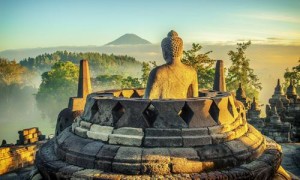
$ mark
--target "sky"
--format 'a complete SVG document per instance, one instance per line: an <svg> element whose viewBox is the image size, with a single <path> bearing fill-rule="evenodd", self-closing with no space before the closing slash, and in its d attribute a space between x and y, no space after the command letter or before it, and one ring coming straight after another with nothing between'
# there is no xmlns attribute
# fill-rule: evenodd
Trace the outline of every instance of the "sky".
<svg viewBox="0 0 300 180"><path fill-rule="evenodd" d="M35 0L0 0L0 51L11 49L44 47L63 46L80 46L93 45L100 46L113 40L126 33L133 33L153 43L159 43L164 36L172 29L177 31L186 43L196 42L216 44L234 44L238 41L252 40L253 43L262 44L300 45L300 0L251 0L246 1L238 0L155 0L148 1L134 0L43 0L39 1Z"/></svg>

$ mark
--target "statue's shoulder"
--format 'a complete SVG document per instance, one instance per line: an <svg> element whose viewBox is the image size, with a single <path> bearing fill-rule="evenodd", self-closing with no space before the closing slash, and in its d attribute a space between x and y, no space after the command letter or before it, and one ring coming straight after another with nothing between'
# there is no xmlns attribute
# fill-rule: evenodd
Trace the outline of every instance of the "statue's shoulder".
<svg viewBox="0 0 300 180"><path fill-rule="evenodd" d="M191 66L185 65L184 63L184 65L188 72L193 73L191 74L196 74L197 73L195 69Z"/></svg>

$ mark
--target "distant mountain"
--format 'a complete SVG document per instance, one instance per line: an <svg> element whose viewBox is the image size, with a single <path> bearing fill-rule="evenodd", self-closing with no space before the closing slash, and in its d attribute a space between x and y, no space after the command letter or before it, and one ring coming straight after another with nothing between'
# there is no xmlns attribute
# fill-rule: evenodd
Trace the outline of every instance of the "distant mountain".
<svg viewBox="0 0 300 180"><path fill-rule="evenodd" d="M147 44L151 44L150 42L134 34L124 34L124 35L111 42L105 45L130 45Z"/></svg>

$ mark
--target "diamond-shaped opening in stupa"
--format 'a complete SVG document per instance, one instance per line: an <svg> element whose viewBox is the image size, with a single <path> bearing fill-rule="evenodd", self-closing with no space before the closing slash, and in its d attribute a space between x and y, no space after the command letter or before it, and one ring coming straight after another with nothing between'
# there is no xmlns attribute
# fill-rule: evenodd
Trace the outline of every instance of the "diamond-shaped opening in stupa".
<svg viewBox="0 0 300 180"><path fill-rule="evenodd" d="M144 109L143 114L147 121L150 127L152 127L158 115L158 112L154 105L151 103L149 103L149 104L145 110Z"/></svg>
<svg viewBox="0 0 300 180"><path fill-rule="evenodd" d="M182 109L178 112L178 114L188 125L192 119L192 118L194 114L194 113L185 101L184 107L183 105Z"/></svg>
<svg viewBox="0 0 300 180"><path fill-rule="evenodd" d="M227 108L230 113L232 116L233 117L234 117L233 108L233 107L230 100L229 101L229 97L228 99Z"/></svg>
<svg viewBox="0 0 300 180"><path fill-rule="evenodd" d="M125 113L125 109L119 101L114 107L112 110L112 114L114 122L117 122Z"/></svg>
<svg viewBox="0 0 300 180"><path fill-rule="evenodd" d="M210 115L214 120L217 124L219 120L219 111L220 111L218 107L214 101L213 101L210 107L209 111Z"/></svg>

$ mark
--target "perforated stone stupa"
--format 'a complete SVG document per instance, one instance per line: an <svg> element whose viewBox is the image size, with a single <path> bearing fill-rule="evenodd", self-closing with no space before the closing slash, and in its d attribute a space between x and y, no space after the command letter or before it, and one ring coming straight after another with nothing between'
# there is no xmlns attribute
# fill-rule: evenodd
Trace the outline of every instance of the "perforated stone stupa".
<svg viewBox="0 0 300 180"><path fill-rule="evenodd" d="M281 147L272 140L264 136L252 126L247 123L244 105L233 97L230 93L212 90L208 91L197 91L198 97L175 99L144 98L144 89L127 89L123 90L110 90L88 94L83 114L75 119L74 123L41 147L37 154L36 163L40 173L46 179L68 179L72 178L99 179L270 179L274 178L285 179L289 176L280 166L282 155Z"/></svg>

